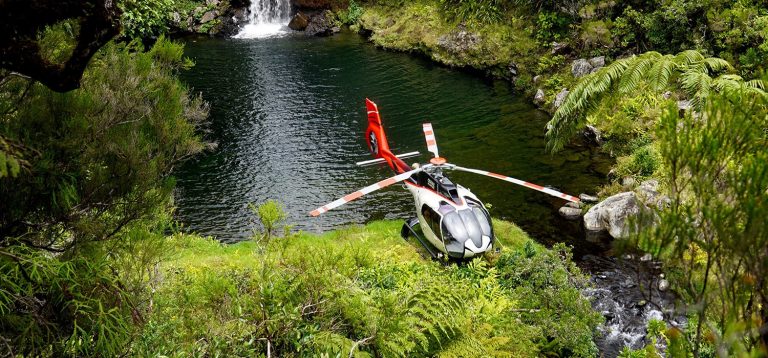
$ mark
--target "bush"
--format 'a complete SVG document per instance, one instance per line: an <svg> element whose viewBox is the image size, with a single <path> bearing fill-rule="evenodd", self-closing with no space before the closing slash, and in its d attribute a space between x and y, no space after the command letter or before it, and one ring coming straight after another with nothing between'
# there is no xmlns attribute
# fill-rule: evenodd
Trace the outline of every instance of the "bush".
<svg viewBox="0 0 768 358"><path fill-rule="evenodd" d="M210 240L178 235L172 239L175 254L165 265L166 280L156 293L154 310L131 353L141 356L169 354L185 355L258 356L268 352L272 355L289 357L308 356L460 357L473 356L493 357L534 356L542 352L559 352L576 356L592 356L595 352L592 336L600 317L578 291L586 283L564 248L551 252L534 243L511 224L495 222L495 230L507 247L521 256L503 254L495 265L480 258L464 265L445 266L420 258L413 247L399 237L400 222L376 222L364 227L352 227L320 236L304 234L295 235L283 248L271 247L254 258L252 241L226 246ZM544 278L553 272L554 280Z"/></svg>
<svg viewBox="0 0 768 358"><path fill-rule="evenodd" d="M0 137L24 156L25 164L15 177L0 177L0 339L17 355L90 356L116 356L124 353L125 344L132 334L134 323L141 323L146 303L146 283L154 276L152 268L161 250L162 236L171 228L169 216L173 183L170 173L179 161L200 151L203 146L194 131L207 115L207 108L199 98L191 97L173 73L190 64L181 57L181 46L161 38L150 52L144 52L139 45L109 44L95 56L85 72L80 89L59 94L38 83L12 77L0 87L0 105L11 110L0 113Z"/></svg>
<svg viewBox="0 0 768 358"><path fill-rule="evenodd" d="M118 0L118 6L122 12L122 16L123 34L129 38L146 38L158 36L167 32L169 28L170 17L176 6L174 0Z"/></svg>

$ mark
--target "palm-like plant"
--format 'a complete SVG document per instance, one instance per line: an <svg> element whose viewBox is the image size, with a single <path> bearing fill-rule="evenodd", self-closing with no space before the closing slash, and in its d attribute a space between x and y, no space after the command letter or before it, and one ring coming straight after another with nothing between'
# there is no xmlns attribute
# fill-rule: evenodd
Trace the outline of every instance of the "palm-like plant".
<svg viewBox="0 0 768 358"><path fill-rule="evenodd" d="M638 89L639 85L645 82L655 91L660 93L666 89L681 90L689 97L694 108L700 109L711 91L721 92L728 89L742 89L766 95L764 83L760 80L746 81L738 75L723 73L734 69L726 60L712 57L707 58L696 50L687 50L675 55L665 55L652 51L639 55L617 60L595 72L582 78L570 92L547 125L548 148L552 151L559 151L584 125L587 114L599 105L604 96L612 90L620 94L629 94Z"/></svg>

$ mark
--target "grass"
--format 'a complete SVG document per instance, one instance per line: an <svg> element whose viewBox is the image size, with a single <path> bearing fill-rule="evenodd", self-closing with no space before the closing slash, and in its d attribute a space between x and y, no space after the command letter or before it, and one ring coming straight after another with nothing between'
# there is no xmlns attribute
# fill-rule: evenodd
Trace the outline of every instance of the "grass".
<svg viewBox="0 0 768 358"><path fill-rule="evenodd" d="M264 356L267 351L276 356L433 356L532 356L549 352L587 356L595 352L592 337L600 317L578 292L588 281L570 261L568 251L562 247L549 250L536 243L511 222L495 221L494 226L502 251L463 265L445 265L425 258L414 240L404 241L399 234L402 223L398 221L377 221L364 226L353 226L319 235L303 233L273 239L266 247L254 241L228 245L191 235L177 235L169 238L169 253L158 269L160 273L146 317L146 321L132 348L133 355L200 356Z"/></svg>

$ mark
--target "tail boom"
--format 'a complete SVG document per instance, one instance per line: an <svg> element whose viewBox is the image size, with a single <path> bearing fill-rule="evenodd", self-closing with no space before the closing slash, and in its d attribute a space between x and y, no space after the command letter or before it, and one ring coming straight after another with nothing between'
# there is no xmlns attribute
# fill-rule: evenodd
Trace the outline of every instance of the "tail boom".
<svg viewBox="0 0 768 358"><path fill-rule="evenodd" d="M376 159L380 158L386 161L389 166L398 174L406 172L411 169L406 163L391 152L383 127L379 112L376 104L371 100L366 98L366 105L368 121L368 126L366 130L365 138L371 152Z"/></svg>

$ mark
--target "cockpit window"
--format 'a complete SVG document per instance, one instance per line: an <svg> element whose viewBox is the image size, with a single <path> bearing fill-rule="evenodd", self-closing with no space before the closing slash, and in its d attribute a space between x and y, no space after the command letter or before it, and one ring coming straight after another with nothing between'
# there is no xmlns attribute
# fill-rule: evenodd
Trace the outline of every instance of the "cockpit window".
<svg viewBox="0 0 768 358"><path fill-rule="evenodd" d="M422 217L424 218L425 222L436 236L441 237L440 230L440 215L425 204L422 207Z"/></svg>
<svg viewBox="0 0 768 358"><path fill-rule="evenodd" d="M467 209L450 212L444 215L442 222L443 235L445 240L454 239L461 242L468 240L472 240L475 245L479 246L482 242L482 236L492 237L491 227L487 215L479 208L469 208Z"/></svg>

